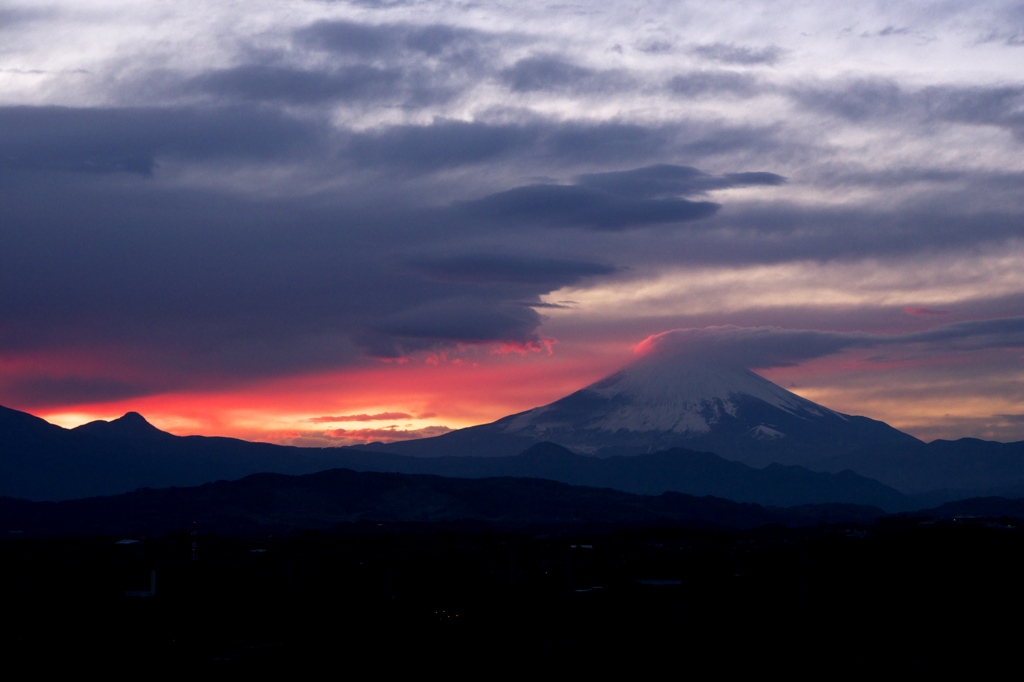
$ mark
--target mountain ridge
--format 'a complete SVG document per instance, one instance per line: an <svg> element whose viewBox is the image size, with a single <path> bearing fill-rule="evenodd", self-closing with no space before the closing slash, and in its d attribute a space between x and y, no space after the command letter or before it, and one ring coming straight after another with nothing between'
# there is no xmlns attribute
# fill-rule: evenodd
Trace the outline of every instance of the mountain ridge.
<svg viewBox="0 0 1024 682"><path fill-rule="evenodd" d="M783 505L818 503L870 504L892 510L906 508L908 500L895 490L860 476L815 473L795 466L761 470L711 454L679 449L641 456L598 458L580 455L555 444L527 446L513 456L494 458L456 457L421 458L346 448L300 448L217 437L177 436L156 430L140 416L86 425L90 428L64 429L27 414L9 410L7 420L16 422L33 437L11 442L0 429L0 495L38 500L62 500L123 493L142 487L192 486L221 479L236 479L256 473L305 474L342 467L358 470L471 478L519 476L616 489L637 494L683 493L727 497L743 502ZM143 437L125 437L123 426L142 427Z"/></svg>

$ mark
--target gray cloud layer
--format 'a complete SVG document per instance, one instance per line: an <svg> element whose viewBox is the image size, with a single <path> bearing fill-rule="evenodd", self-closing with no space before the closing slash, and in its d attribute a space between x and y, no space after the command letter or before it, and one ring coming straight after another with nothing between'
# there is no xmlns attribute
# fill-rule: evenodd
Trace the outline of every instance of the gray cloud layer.
<svg viewBox="0 0 1024 682"><path fill-rule="evenodd" d="M765 368L789 366L808 360L829 356L845 350L863 348L907 349L915 346L962 350L977 350L997 348L1024 348L1024 318L1003 318L950 324L919 332L884 334L783 329L775 327L743 327L729 326L672 330L649 338L637 350L649 354L683 354L698 361L740 365L752 368Z"/></svg>
<svg viewBox="0 0 1024 682"><path fill-rule="evenodd" d="M937 153L914 156L897 168L873 156L884 143L848 160L834 139L882 131L899 141L920 141L948 126L1001 130L1011 145L1024 141L1024 84L915 83L868 74L816 79L776 77L799 53L766 41L672 42L683 47L642 53L613 43L588 52L522 31L490 31L435 20L387 20L393 3L383 3L366 19L319 20L279 30L264 48L257 35L190 69L147 65L86 80L99 94L74 106L31 104L0 106L0 209L5 231L0 257L0 353L69 352L125 365L103 377L41 367L0 379L0 403L101 399L332 367L467 344L539 345L545 338L543 296L563 287L650 274L647 269L826 261L958 252L1020 238L1022 171L1003 161L939 162ZM773 330L714 337L723 349L761 342L762 362L794 362L847 348L886 344L877 337ZM948 325L909 342L968 346L985 337ZM0 28L9 33L49 15L4 10ZM24 101L46 101L44 88ZM646 70L638 58L662 59Z"/></svg>

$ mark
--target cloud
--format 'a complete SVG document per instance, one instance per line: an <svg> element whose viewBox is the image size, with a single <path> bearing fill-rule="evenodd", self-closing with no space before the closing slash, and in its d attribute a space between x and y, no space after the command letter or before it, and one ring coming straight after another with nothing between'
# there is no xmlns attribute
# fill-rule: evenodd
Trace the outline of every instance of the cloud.
<svg viewBox="0 0 1024 682"><path fill-rule="evenodd" d="M283 66L248 65L208 72L191 80L185 87L217 95L252 101L278 101L297 104L320 104L336 100L355 101L377 101L395 96L405 74L397 69L387 69L364 64L354 64L328 72L312 71Z"/></svg>
<svg viewBox="0 0 1024 682"><path fill-rule="evenodd" d="M758 48L740 46L724 43L712 43L694 46L690 51L697 56L710 60L732 65L774 65L781 59L785 51L775 46L769 46Z"/></svg>
<svg viewBox="0 0 1024 682"><path fill-rule="evenodd" d="M64 406L85 403L114 401L135 398L152 393L154 386L141 383L102 377L51 376L39 375L0 379L0 392L4 397L4 402L12 404L45 404L53 406Z"/></svg>
<svg viewBox="0 0 1024 682"><path fill-rule="evenodd" d="M693 122L647 125L618 122L559 121L537 117L502 122L453 120L438 117L428 124L405 124L379 127L341 135L339 157L357 168L384 169L405 174L434 172L484 164L527 163L543 168L550 163L558 167L604 165L615 167L643 161L711 157L752 150L767 151L778 146L777 130L773 128L718 123L708 124Z"/></svg>
<svg viewBox="0 0 1024 682"><path fill-rule="evenodd" d="M515 92L556 91L565 91L577 93L602 92L624 89L635 86L635 81L623 72L611 70L598 70L579 66L556 55L536 55L518 61L512 66L500 72L499 77Z"/></svg>
<svg viewBox="0 0 1024 682"><path fill-rule="evenodd" d="M585 174L577 177L574 185L542 184L519 187L458 205L457 212L474 219L521 225L535 225L553 228L581 227L601 231L618 231L656 225L684 223L710 217L719 210L720 204L708 201L693 201L679 197L704 193L711 190L754 185L779 185L787 181L783 176L764 172L736 173L714 176L690 167L660 164L632 170Z"/></svg>
<svg viewBox="0 0 1024 682"><path fill-rule="evenodd" d="M461 212L470 218L516 224L539 225L552 228L583 227L596 230L616 231L654 225L687 222L709 217L719 210L720 205L712 202L670 198L637 200L578 185L531 185L497 193L481 199L461 204Z"/></svg>
<svg viewBox="0 0 1024 682"><path fill-rule="evenodd" d="M0 168L57 170L98 173L125 172L151 176L160 156L183 157L198 161L218 159L261 159L313 152L327 134L321 126L263 109L244 107L192 108L73 108L50 106L0 106L0 127L5 133L0 139Z"/></svg>
<svg viewBox="0 0 1024 682"><path fill-rule="evenodd" d="M869 335L865 335L807 330L791 330L774 327L747 327L724 326L673 330L648 337L633 348L638 355L684 354L701 361L760 368L788 366L804 361L833 354L868 341Z"/></svg>
<svg viewBox="0 0 1024 682"><path fill-rule="evenodd" d="M908 343L941 344L948 348L960 350L977 350L991 348L1024 348L1024 317L1020 318L1007 318L961 322L938 327L925 331L902 335L882 336L886 343Z"/></svg>
<svg viewBox="0 0 1024 682"><path fill-rule="evenodd" d="M388 167L412 170L420 172L500 160L533 148L539 141L541 133L536 127L512 125L493 125L485 123L439 119L428 125L397 125L350 135L343 152L344 157L362 167Z"/></svg>
<svg viewBox="0 0 1024 682"><path fill-rule="evenodd" d="M465 49L497 38L494 34L466 28L443 24L432 24L422 25L399 23L370 24L343 20L321 20L294 32L294 39L300 45L331 52L337 55L370 58L393 56L398 51L407 50L433 56Z"/></svg>
<svg viewBox="0 0 1024 682"><path fill-rule="evenodd" d="M466 297L431 301L377 320L370 325L370 332L360 339L361 344L373 357L394 358L414 353L461 344L469 345L515 343L525 346L532 346L543 342L537 331L542 317L530 307Z"/></svg>
<svg viewBox="0 0 1024 682"><path fill-rule="evenodd" d="M22 24L33 22L54 17L57 13L56 8L3 7L0 7L0 30L17 27Z"/></svg>
<svg viewBox="0 0 1024 682"><path fill-rule="evenodd" d="M313 423L352 422L381 421L386 421L406 419L414 419L412 415L401 412L386 412L375 414L358 414L331 416L323 416L306 419L305 421Z"/></svg>
<svg viewBox="0 0 1024 682"><path fill-rule="evenodd" d="M712 71L702 70L678 75L672 78L667 85L670 92L681 96L695 98L729 95L740 97L751 97L760 93L764 88L756 78L749 74L725 70Z"/></svg>
<svg viewBox="0 0 1024 682"><path fill-rule="evenodd" d="M902 310L908 315L913 316L937 316L948 315L950 311L936 310L922 306L918 307L906 307Z"/></svg>
<svg viewBox="0 0 1024 682"><path fill-rule="evenodd" d="M999 85L967 86L938 85L919 88L907 88L891 78L863 78L859 79L830 81L822 84L800 86L789 89L789 97L806 108L860 123L874 122L883 119L929 123L939 122L997 126L1009 130L1020 140L1024 138L1024 87Z"/></svg>
<svg viewBox="0 0 1024 682"><path fill-rule="evenodd" d="M294 36L297 42L304 45L341 54L348 54L362 57L375 56L395 48L399 41L400 28L393 25L376 25L340 20L333 21L320 20L295 32Z"/></svg>
<svg viewBox="0 0 1024 682"><path fill-rule="evenodd" d="M787 179L781 175L765 172L748 172L713 175L692 167L664 164L658 164L631 170L584 174L576 177L577 184L608 191L621 196L645 199L672 196L686 196L705 193L712 190L749 186L778 186L786 183Z"/></svg>
<svg viewBox="0 0 1024 682"><path fill-rule="evenodd" d="M325 436L332 438L340 438L363 442L391 442L438 436L453 430L445 426L430 426L418 429L400 429L397 425L381 429L337 429L324 432Z"/></svg>
<svg viewBox="0 0 1024 682"><path fill-rule="evenodd" d="M619 270L614 265L549 258L511 255L507 254L467 254L420 260L410 264L412 268L430 278L444 281L481 284L491 284L532 285L544 289L543 293L576 283L587 277L610 275Z"/></svg>
<svg viewBox="0 0 1024 682"><path fill-rule="evenodd" d="M783 329L776 327L744 327L728 326L671 330L648 337L633 348L638 355L682 354L701 361L757 368L783 367L857 348L884 348L907 349L918 347L945 352L956 351L973 351L996 348L1024 348L1024 318L1003 318L991 320L963 322L940 326L926 331L888 334Z"/></svg>
<svg viewBox="0 0 1024 682"><path fill-rule="evenodd" d="M488 45L499 38L491 34L444 24L419 25L402 23L380 24L322 20L291 32L292 45L290 50L251 51L237 66L208 70L165 87L165 95L174 97L199 93L224 101L259 102L322 108L329 105L357 107L372 103L410 108L418 108L447 102L478 80L486 70Z"/></svg>

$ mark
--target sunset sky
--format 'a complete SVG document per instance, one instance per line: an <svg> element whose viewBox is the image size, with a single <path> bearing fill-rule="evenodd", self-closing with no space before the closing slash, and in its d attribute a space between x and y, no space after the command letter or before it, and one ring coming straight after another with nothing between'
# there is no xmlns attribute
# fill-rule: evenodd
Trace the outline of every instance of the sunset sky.
<svg viewBox="0 0 1024 682"><path fill-rule="evenodd" d="M681 354L725 356L818 403L882 420L921 438L1024 439L1024 4L1017 2L536 2L211 0L0 1L0 404L70 426L135 410L166 431L319 446L434 435L548 403L615 370L654 343L675 343Z"/></svg>

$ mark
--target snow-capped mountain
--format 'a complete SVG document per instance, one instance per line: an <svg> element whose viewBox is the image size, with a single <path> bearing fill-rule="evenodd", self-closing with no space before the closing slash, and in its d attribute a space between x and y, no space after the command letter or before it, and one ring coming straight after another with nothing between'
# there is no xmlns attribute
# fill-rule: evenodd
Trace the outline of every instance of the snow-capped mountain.
<svg viewBox="0 0 1024 682"><path fill-rule="evenodd" d="M844 421L849 418L795 395L742 367L719 365L683 363L648 357L557 402L518 415L505 426L505 431L541 437L548 431L565 429L612 432L670 432L696 436L707 433L724 421L737 418L742 401L753 399L786 413L810 420L834 414ZM772 425L758 424L752 427L752 437L772 439L786 436Z"/></svg>
<svg viewBox="0 0 1024 682"><path fill-rule="evenodd" d="M681 354L654 354L642 357L625 368L558 401L484 425L463 429L435 438L391 444L380 448L403 454L505 455L521 450L525 445L549 440L579 453L601 456L648 453L675 447L714 452L724 457L758 465L774 462L807 464L875 445L917 443L916 439L876 420L841 414L796 395L740 366L692 360Z"/></svg>

